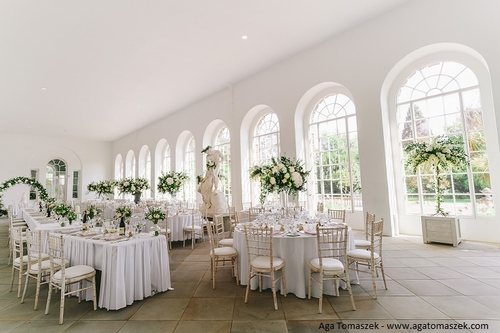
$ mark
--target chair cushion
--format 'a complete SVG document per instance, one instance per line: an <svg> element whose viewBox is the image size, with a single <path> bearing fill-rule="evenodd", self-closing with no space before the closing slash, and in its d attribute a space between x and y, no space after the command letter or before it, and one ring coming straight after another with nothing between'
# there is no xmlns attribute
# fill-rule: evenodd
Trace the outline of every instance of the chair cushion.
<svg viewBox="0 0 500 333"><path fill-rule="evenodd" d="M65 276L66 280L73 280L78 278L78 277L87 275L92 273L93 271L95 274L95 270L93 267L84 265L77 265L65 269ZM53 277L53 281L57 283L61 283L62 275L62 271L59 271L55 273Z"/></svg>
<svg viewBox="0 0 500 333"><path fill-rule="evenodd" d="M325 271L338 271L343 272L344 270L344 266L340 260L333 258L324 258L322 259L323 269ZM319 258L314 258L309 261L309 264L315 268L319 270L320 269L320 265Z"/></svg>
<svg viewBox="0 0 500 333"><path fill-rule="evenodd" d="M42 271L50 269L51 263L50 265L50 260L45 260L44 262L43 260L40 266L40 267ZM30 270L30 272L38 272L39 267L38 263L31 265ZM59 266L61 266L61 259L57 259L59 258L55 259L54 258L54 263ZM69 266L69 260L64 259L66 260L64 260L66 267Z"/></svg>
<svg viewBox="0 0 500 333"><path fill-rule="evenodd" d="M347 252L347 256L350 258L357 258L366 260L370 260L371 258L371 252L363 249L356 249ZM374 259L378 259L379 258L379 254L378 253L374 253Z"/></svg>
<svg viewBox="0 0 500 333"><path fill-rule="evenodd" d="M185 231L189 231L193 230L193 227L189 226L190 227L184 227L183 230ZM195 230L202 230L202 227L200 226L196 226L195 224L194 229Z"/></svg>
<svg viewBox="0 0 500 333"><path fill-rule="evenodd" d="M42 260L44 261L49 260L49 255L44 253L42 255ZM14 265L15 266L19 266L20 262L20 258L17 258L13 261ZM28 261L28 255L24 255L22 258L23 264L27 263ZM34 260L37 260L37 257L33 257L30 259Z"/></svg>
<svg viewBox="0 0 500 333"><path fill-rule="evenodd" d="M216 256L225 256L236 255L238 254L237 250L231 247L218 247L220 248L215 248L213 252L212 253L212 250L210 254L215 253Z"/></svg>
<svg viewBox="0 0 500 333"><path fill-rule="evenodd" d="M225 246L225 247L229 246L233 246L233 239L231 238L225 238L227 239L223 239L219 241L219 245L221 246Z"/></svg>
<svg viewBox="0 0 500 333"><path fill-rule="evenodd" d="M261 257L256 257L253 261L252 259L251 266L252 266L258 269L270 269L270 259L269 257L259 256ZM277 257L273 257L273 266L276 267L281 265L285 262L284 261L283 259Z"/></svg>
<svg viewBox="0 0 500 333"><path fill-rule="evenodd" d="M369 247L371 244L371 242L367 240L365 240L355 239L354 242L355 246L358 247Z"/></svg>

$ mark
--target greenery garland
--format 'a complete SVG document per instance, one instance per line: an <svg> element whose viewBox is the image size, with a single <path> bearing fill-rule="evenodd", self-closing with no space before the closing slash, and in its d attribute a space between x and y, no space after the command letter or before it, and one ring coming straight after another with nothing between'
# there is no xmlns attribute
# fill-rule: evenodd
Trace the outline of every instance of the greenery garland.
<svg viewBox="0 0 500 333"><path fill-rule="evenodd" d="M37 181L33 179L27 177L19 176L20 177L15 177L0 184L0 193L3 191L15 185L20 184L25 184L35 188L39 193L40 198L42 201L46 201L49 199L48 194L45 188ZM3 207L2 195L0 194L0 216L7 215L7 210Z"/></svg>

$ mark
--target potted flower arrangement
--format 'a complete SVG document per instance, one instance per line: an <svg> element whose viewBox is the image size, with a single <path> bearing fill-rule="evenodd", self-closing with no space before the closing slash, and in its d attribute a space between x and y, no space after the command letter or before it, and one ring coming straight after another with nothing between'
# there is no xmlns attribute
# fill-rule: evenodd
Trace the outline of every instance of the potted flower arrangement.
<svg viewBox="0 0 500 333"><path fill-rule="evenodd" d="M148 207L148 211L146 214L146 219L152 221L153 225L151 229L151 234L157 237L160 233L160 227L158 226L158 222L159 220L163 220L167 217L166 216L165 212L159 208L158 208L152 206Z"/></svg>
<svg viewBox="0 0 500 333"><path fill-rule="evenodd" d="M174 197L179 191L183 185L189 178L186 173L173 171L166 174L161 175L158 180L157 188L160 193L168 193Z"/></svg>
<svg viewBox="0 0 500 333"><path fill-rule="evenodd" d="M116 185L115 181L105 180L104 181L96 182L92 182L87 186L87 190L90 192L96 192L96 193L98 197L103 197L104 195L113 194L114 192L114 188Z"/></svg>
<svg viewBox="0 0 500 333"><path fill-rule="evenodd" d="M121 193L130 193L135 196L134 201L137 204L140 200L140 196L142 191L150 188L149 181L145 178L126 178L116 183L116 186Z"/></svg>
<svg viewBox="0 0 500 333"><path fill-rule="evenodd" d="M442 206L443 200L443 192L446 188L443 184L445 177L443 173L453 168L466 166L469 162L467 154L465 152L462 139L457 137L450 137L442 135L435 138L430 142L414 142L405 147L404 151L407 155L405 166L409 168L411 172L416 174L418 170L433 173L435 180L436 201L435 214L432 216L422 216L423 239L425 243L432 241L447 243L451 243L456 246L461 241L459 221L457 217L447 217L449 212L446 212ZM452 235L452 239L447 239L446 235Z"/></svg>
<svg viewBox="0 0 500 333"><path fill-rule="evenodd" d="M306 186L307 178L310 172L304 169L303 163L299 160L282 156L279 158L272 158L271 164L259 166L253 166L250 170L250 177L255 180L259 180L261 188L260 201L262 205L269 193L285 193L287 198L288 195L296 195L300 192L306 190Z"/></svg>

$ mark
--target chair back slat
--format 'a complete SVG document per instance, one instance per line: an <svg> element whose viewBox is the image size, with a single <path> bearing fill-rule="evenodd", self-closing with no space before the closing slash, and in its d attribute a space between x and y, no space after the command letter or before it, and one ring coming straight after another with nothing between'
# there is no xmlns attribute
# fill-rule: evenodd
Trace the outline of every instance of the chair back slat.
<svg viewBox="0 0 500 333"><path fill-rule="evenodd" d="M273 227L267 228L253 227L245 225L245 234L247 246L248 256L249 263L250 262L257 257L269 257L272 264L273 250L272 241L273 231Z"/></svg>
<svg viewBox="0 0 500 333"><path fill-rule="evenodd" d="M348 227L347 225L329 226L323 226L317 225L316 228L317 239L318 253L318 257L321 265L323 258L334 258L339 260L345 264L347 262L346 255Z"/></svg>
<svg viewBox="0 0 500 333"><path fill-rule="evenodd" d="M328 209L328 218L335 221L344 223L345 221L345 210L333 209Z"/></svg>

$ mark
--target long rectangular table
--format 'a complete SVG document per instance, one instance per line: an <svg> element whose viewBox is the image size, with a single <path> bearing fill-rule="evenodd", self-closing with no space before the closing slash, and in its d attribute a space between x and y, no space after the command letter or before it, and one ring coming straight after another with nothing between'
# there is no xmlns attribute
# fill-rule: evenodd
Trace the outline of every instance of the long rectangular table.
<svg viewBox="0 0 500 333"><path fill-rule="evenodd" d="M125 241L117 242L101 240L95 240L90 237L81 237L69 232L81 230L81 224L68 225L61 228L60 222L48 219L35 211L23 210L23 217L31 230L41 231L45 252L48 247L46 243L47 235L53 232L64 233L65 255L72 265L82 264L91 266L101 271L100 289L98 306L110 310L117 310L131 304L136 300L140 300L153 295L157 292L168 291L171 287L169 260L169 255L165 236L151 236L147 234L142 234L137 238L132 238ZM87 290L84 296L86 300L92 300L92 290Z"/></svg>
<svg viewBox="0 0 500 333"><path fill-rule="evenodd" d="M153 236L143 233L140 237L118 242L99 240L73 235L64 235L65 255L72 265L89 265L101 271L100 289L98 306L110 310L117 310L131 304L136 300L140 300L153 295L157 292L162 292L171 289L169 258L165 235ZM92 290L86 290L85 300L92 300Z"/></svg>

